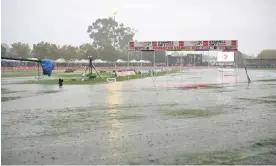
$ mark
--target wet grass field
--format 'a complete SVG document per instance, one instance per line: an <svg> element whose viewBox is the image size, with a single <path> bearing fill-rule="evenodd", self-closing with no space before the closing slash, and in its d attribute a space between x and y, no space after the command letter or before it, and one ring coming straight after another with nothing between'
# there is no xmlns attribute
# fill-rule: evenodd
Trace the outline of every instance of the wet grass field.
<svg viewBox="0 0 276 166"><path fill-rule="evenodd" d="M252 83L248 85L244 69L239 69L236 76L226 76L214 69L191 69L185 71L155 78L156 90L153 84L153 79L149 78L97 85L70 85L60 88L56 85L28 84L15 84L19 81L34 79L29 77L15 78L7 77L2 79L2 113L2 164L123 164L276 164L276 71L248 70ZM193 84L209 84L207 88L192 89L183 87Z"/></svg>

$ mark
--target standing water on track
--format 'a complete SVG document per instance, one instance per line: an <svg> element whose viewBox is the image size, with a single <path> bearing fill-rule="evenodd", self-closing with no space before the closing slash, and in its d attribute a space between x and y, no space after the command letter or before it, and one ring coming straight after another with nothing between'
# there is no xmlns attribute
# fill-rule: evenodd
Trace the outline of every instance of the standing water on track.
<svg viewBox="0 0 276 166"><path fill-rule="evenodd" d="M15 84L15 78L6 78L2 80L2 164L120 164L276 164L276 124L276 98L275 94L276 82L270 79L265 71L247 70L252 82L248 85L244 69L239 69L237 76L221 76L221 73L213 69L192 69L180 73L154 78L159 91L157 96L151 78L96 85L69 85L59 89L57 85ZM192 84L201 84L212 85L205 88L192 89L180 87ZM14 83L3 84L6 82Z"/></svg>

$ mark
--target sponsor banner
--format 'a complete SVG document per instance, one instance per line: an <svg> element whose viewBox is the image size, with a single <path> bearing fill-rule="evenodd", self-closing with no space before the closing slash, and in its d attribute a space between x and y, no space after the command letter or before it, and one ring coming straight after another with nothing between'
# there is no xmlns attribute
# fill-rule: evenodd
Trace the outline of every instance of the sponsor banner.
<svg viewBox="0 0 276 166"><path fill-rule="evenodd" d="M142 74L147 74L151 73L151 70L140 70L139 73Z"/></svg>
<svg viewBox="0 0 276 166"><path fill-rule="evenodd" d="M172 69L165 69L161 68L163 69L156 69L150 70L152 69L144 70L139 70L139 73L144 74L148 74L152 72L153 71L156 73L169 71Z"/></svg>
<svg viewBox="0 0 276 166"><path fill-rule="evenodd" d="M116 72L116 76L118 77L123 76L128 76L137 74L133 71L125 71L123 72Z"/></svg>
<svg viewBox="0 0 276 166"><path fill-rule="evenodd" d="M154 73L158 73L163 72L163 69L157 69L152 71L156 72Z"/></svg>
<svg viewBox="0 0 276 166"><path fill-rule="evenodd" d="M153 51L208 51L212 50L231 51L237 51L238 47L237 40L204 40L200 41L148 41L136 42L138 41L133 42L129 42L129 50Z"/></svg>

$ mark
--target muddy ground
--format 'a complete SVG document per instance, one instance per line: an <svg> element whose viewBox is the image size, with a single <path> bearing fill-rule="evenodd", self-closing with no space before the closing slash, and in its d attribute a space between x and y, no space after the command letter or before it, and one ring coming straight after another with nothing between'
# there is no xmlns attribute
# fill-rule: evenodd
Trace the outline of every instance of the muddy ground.
<svg viewBox="0 0 276 166"><path fill-rule="evenodd" d="M152 78L99 85L75 85L65 86L61 89L56 85L32 85L12 84L20 81L34 78L2 78L2 128L1 132L2 138L2 164L137 164L276 164L276 81L269 80L276 78L274 71L260 71L248 70L252 81L249 86L243 68L237 72L237 76L225 76L213 69L192 69L180 73L155 78L157 92L154 86ZM187 89L182 87L189 84L217 84L214 86L203 89Z"/></svg>

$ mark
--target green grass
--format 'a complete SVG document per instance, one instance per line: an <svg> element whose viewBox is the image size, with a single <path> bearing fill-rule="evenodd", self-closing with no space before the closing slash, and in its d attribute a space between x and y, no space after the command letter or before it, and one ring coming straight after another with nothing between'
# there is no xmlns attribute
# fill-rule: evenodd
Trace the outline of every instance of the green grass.
<svg viewBox="0 0 276 166"><path fill-rule="evenodd" d="M265 103L270 104L274 104L276 103L275 96L274 98L272 97L266 96L268 97L256 98L258 99L254 98L237 98L237 99L250 102L253 104L263 104Z"/></svg>
<svg viewBox="0 0 276 166"><path fill-rule="evenodd" d="M1 76L2 78L11 77L26 77L33 76L37 76L37 71L1 71Z"/></svg>
<svg viewBox="0 0 276 166"><path fill-rule="evenodd" d="M265 96L261 98L272 99L276 99L276 95L269 95L271 96Z"/></svg>
<svg viewBox="0 0 276 166"><path fill-rule="evenodd" d="M3 102L13 100L19 99L22 98L17 96L15 97L5 97L1 96L1 102Z"/></svg>
<svg viewBox="0 0 276 166"><path fill-rule="evenodd" d="M49 124L52 128L48 129L47 135L59 135L64 134L63 132L59 133L55 133L57 128L62 129L66 133L70 131L72 132L72 128L71 127L75 126L77 124L84 124L88 126L94 126L94 127L99 124L99 122L107 118L109 120L107 121L114 120L124 121L127 120L135 120L140 119L145 117L142 115L136 114L132 114L128 112L121 112L121 111L110 114L110 113L103 115L103 117L99 117L98 113L91 110L96 110L93 108L88 108L90 107L84 108L79 108L69 108L57 110L51 110L51 112L59 112L59 114L57 115L48 122L45 122L41 121L35 124L38 125L45 125L45 123L49 123ZM96 126L98 127L96 128L101 127L105 128L109 126ZM109 108L104 108L107 109Z"/></svg>
<svg viewBox="0 0 276 166"><path fill-rule="evenodd" d="M227 151L218 151L207 153L201 153L186 155L175 156L175 158L174 163L169 163L172 164L193 164L198 165L196 164L205 165L259 165L265 165L276 164L275 155L276 157L276 140L275 138L273 139L266 139L258 141L250 145L251 146L236 148L238 149L234 149Z"/></svg>
<svg viewBox="0 0 276 166"><path fill-rule="evenodd" d="M15 93L21 92L25 92L23 91L15 91L4 88L1 88L1 94L3 98L3 95Z"/></svg>
<svg viewBox="0 0 276 166"><path fill-rule="evenodd" d="M276 69L274 68L248 68L248 70L254 70L261 71L265 71L276 72Z"/></svg>
<svg viewBox="0 0 276 166"><path fill-rule="evenodd" d="M184 118L188 118L203 117L207 117L215 115L219 113L218 111L207 110L199 109L175 109L171 110L168 110L166 113L167 115L175 117Z"/></svg>
<svg viewBox="0 0 276 166"><path fill-rule="evenodd" d="M140 119L144 117L145 116L139 115L133 115L122 114L115 116L111 117L112 120L131 120Z"/></svg>
<svg viewBox="0 0 276 166"><path fill-rule="evenodd" d="M13 93L21 92L25 92L23 91L11 91L5 88L1 88L1 101L3 102L13 100L21 99L22 98L26 98L22 96L5 96L5 95ZM45 91L41 91L37 92L37 95L49 94L54 93L61 92L57 90L47 90Z"/></svg>
<svg viewBox="0 0 276 166"><path fill-rule="evenodd" d="M106 83L106 80L109 76L110 78L110 73L101 73L103 79L98 78L94 80L90 80L82 81L79 79L81 78L79 74L79 78L64 78L62 77L64 80L63 84L66 85L82 85L97 84ZM31 80L23 82L18 83L21 84L40 84L53 85L57 85L58 83L58 79L47 80L43 79L41 80ZM128 76L124 76L116 78L116 81L119 82L129 80L137 79L141 79L141 74L135 74L137 75ZM156 76L163 76L167 74L175 73L177 71L175 70L171 70L173 71L163 72L161 72L154 75ZM151 77L151 74L142 74L142 78Z"/></svg>
<svg viewBox="0 0 276 166"><path fill-rule="evenodd" d="M18 77L37 77L38 75L37 71L1 71L1 78L5 78ZM53 71L52 76L53 77L76 77L81 78L81 76L84 71L85 70L76 70L75 72L69 73L65 73L64 70L61 70L57 71ZM103 76L108 76L111 74L108 72L101 72L99 73ZM40 76L43 76L41 70L40 72ZM43 77L47 77L49 76L45 76Z"/></svg>
<svg viewBox="0 0 276 166"><path fill-rule="evenodd" d="M129 161L128 165L129 164L153 165L276 165L275 155L276 157L276 138L267 138L269 139L258 140L260 141L253 142L249 145L244 146L242 145L237 148L229 148L226 150L208 151L204 152L188 153L176 152L173 154L169 154L169 153L165 156L159 157L155 157L151 158L150 154L148 160L140 161Z"/></svg>
<svg viewBox="0 0 276 166"><path fill-rule="evenodd" d="M60 92L59 90L48 90L46 91L41 91L37 93L39 94L48 94Z"/></svg>
<svg viewBox="0 0 276 166"><path fill-rule="evenodd" d="M259 82L275 82L276 80L276 79L266 79L262 80L256 80Z"/></svg>
<svg viewBox="0 0 276 166"><path fill-rule="evenodd" d="M11 94L11 93L24 92L22 91L12 91L5 88L1 88L1 94Z"/></svg>

